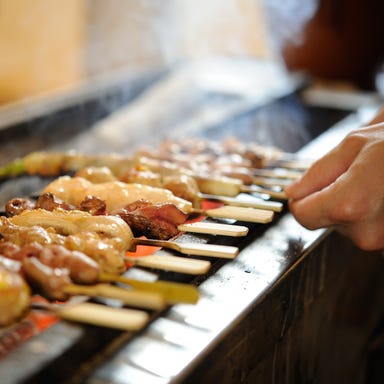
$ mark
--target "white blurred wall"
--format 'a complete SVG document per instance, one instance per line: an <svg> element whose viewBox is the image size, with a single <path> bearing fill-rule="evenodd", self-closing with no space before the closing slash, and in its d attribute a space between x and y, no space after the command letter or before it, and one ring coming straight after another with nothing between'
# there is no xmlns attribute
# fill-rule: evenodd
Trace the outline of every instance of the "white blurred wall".
<svg viewBox="0 0 384 384"><path fill-rule="evenodd" d="M272 55L260 0L54 0L0 0L0 104L69 86L89 77L138 68L168 66L182 61L214 56L239 56L264 58Z"/></svg>

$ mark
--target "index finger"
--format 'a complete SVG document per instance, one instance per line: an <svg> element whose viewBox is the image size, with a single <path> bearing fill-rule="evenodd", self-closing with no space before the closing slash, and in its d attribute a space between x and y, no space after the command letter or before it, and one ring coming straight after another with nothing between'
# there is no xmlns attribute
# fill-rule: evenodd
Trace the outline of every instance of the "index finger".
<svg viewBox="0 0 384 384"><path fill-rule="evenodd" d="M361 136L357 135L349 135L337 146L313 164L300 179L296 181L285 189L287 197L294 200L303 198L321 190L333 183L336 179L346 172L358 154L362 147L363 143Z"/></svg>

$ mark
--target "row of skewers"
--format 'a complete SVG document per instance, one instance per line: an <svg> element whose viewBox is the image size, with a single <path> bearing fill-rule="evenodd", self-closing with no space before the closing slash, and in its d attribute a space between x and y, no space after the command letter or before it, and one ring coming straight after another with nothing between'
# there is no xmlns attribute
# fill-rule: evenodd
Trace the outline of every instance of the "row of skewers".
<svg viewBox="0 0 384 384"><path fill-rule="evenodd" d="M86 302L72 306L48 306L62 317L93 323L97 317L100 324L127 329L139 329L149 321L148 313L135 308L158 310L177 302L195 303L200 295L194 285L162 281L150 282L128 279L123 276L128 264L197 275L207 273L211 264L205 256L231 259L237 256L238 248L214 244L186 243L178 241L178 235L184 232L207 233L215 235L246 236L249 228L232 222L240 221L264 224L272 221L276 212L280 212L284 205L284 185L301 175L307 164L295 162L293 157L273 148L240 143L234 140L220 143L192 138L181 143L165 142L155 151L140 151L130 157L118 154L83 154L75 152L34 152L0 168L0 178L8 178L26 174L55 177L36 198L17 197L7 202L0 224L0 285L14 293L0 302L0 325L7 325L21 317L29 308L31 292L38 292L49 300L65 301L73 295L102 296L117 298L134 309L125 308L117 314L102 306ZM132 253L139 244L168 248L189 256L159 255L137 257ZM206 199L221 204L218 208L202 209ZM202 217L213 217L217 222L205 222ZM18 304L9 306L9 297ZM201 218L193 222L188 222L195 217ZM240 195L248 193L247 199Z"/></svg>

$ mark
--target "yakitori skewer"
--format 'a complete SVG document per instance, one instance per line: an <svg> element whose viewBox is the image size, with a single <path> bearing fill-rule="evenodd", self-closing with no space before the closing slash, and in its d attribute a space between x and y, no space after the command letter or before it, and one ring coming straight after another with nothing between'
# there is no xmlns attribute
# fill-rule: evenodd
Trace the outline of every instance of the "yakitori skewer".
<svg viewBox="0 0 384 384"><path fill-rule="evenodd" d="M86 212L73 210L69 211L58 210L50 211L42 209L36 209L34 210L25 210L19 215L14 216L8 219L12 224L22 226L40 226L44 228L53 228L67 235L73 235L77 233L93 231L106 235L110 238L113 237L121 239L124 250L129 251L135 250L137 245L148 245L172 249L184 254L214 257L233 258L237 256L238 252L238 247L212 244L190 243L177 243L173 241L164 241L140 238L134 238L129 226L120 218L116 216L93 216Z"/></svg>
<svg viewBox="0 0 384 384"><path fill-rule="evenodd" d="M2 217L2 227L1 231L3 238L9 227L11 233L6 237L11 239L21 233L26 232L25 228L33 231L32 235L27 232L26 236L32 236L34 241L38 241L63 244L64 246L84 252L99 263L102 272L120 274L125 271L127 261L133 264L153 268L179 272L189 274L204 274L209 270L211 265L210 261L169 255L155 258L151 255L138 258L125 258L126 252L132 244L133 236L129 227L121 218L113 216L93 216L85 212L75 211L56 211L34 210L32 211L25 211L21 214L8 219ZM53 228L61 234L52 233ZM51 229L47 232L44 228Z"/></svg>
<svg viewBox="0 0 384 384"><path fill-rule="evenodd" d="M43 193L52 193L59 198L66 202L75 206L80 206L81 202L88 196L94 196L105 201L107 206L107 212L112 214L122 207L140 199L144 199L153 203L171 203L187 214L198 214L215 218L224 218L257 223L266 223L271 222L274 216L274 212L261 209L243 207L227 206L210 209L204 209L193 208L191 202L173 195L172 191L146 185L131 183L130 184L118 181L114 181L99 183L93 183L86 179L79 177L62 176L56 179L44 188ZM234 187L239 185L236 180L233 184L227 183Z"/></svg>
<svg viewBox="0 0 384 384"><path fill-rule="evenodd" d="M195 158L197 163L202 162L212 164L217 163L234 166L239 166L246 167L250 169L257 169L280 166L281 168L290 167L295 164L296 169L305 168L314 161L310 159L304 159L298 158L297 154L283 151L282 149L275 146L262 144L254 141L249 141L243 142L235 137L229 137L225 138L220 141L204 138L194 137L190 137L179 140L165 140L156 147L141 151L142 154L161 159L184 163L192 162L190 161Z"/></svg>
<svg viewBox="0 0 384 384"><path fill-rule="evenodd" d="M178 172L192 177L197 183L200 193L205 194L216 195L219 201L222 197L235 197L242 193L260 193L281 199L285 198L283 191L278 195L274 195L274 190L264 189L260 192L255 189L260 189L262 188L256 185L246 185L240 178L225 176L216 171L212 173L203 172L199 173L196 171L186 168L181 167L173 163L152 158L141 157L140 160L140 164L144 165L153 171L162 173L167 172ZM265 204L264 208L268 209L268 204Z"/></svg>
<svg viewBox="0 0 384 384"><path fill-rule="evenodd" d="M29 295L26 284L25 279L48 298L59 300L64 300L68 295L86 295L92 297L104 296L108 298L118 299L126 304L152 309L161 309L166 304L178 302L189 303L194 303L198 300L199 294L197 287L189 284L176 283L163 281L147 282L129 278L119 275L102 272L100 267L93 259L79 251L71 251L60 245L48 244L42 245L34 241L20 246L3 239L0 243L0 281L2 289L0 293L7 294L8 301L0 300L0 306L5 314L7 309L2 307L1 302L5 306L12 305L14 309L10 313L20 313L19 307L24 307ZM129 286L129 290L105 284L106 282L123 283ZM26 234L20 233L18 236L22 237ZM0 324L4 322L0 318Z"/></svg>
<svg viewBox="0 0 384 384"><path fill-rule="evenodd" d="M130 169L136 166L146 166L152 171L159 172L162 176L173 174L184 174L196 179L200 192L213 195L217 195L217 199L220 200L220 196L236 196L243 191L243 183L240 179L226 177L222 175L217 171L213 172L196 172L190 169L168 161L143 156L139 156L135 158L128 158L125 156L114 154L105 154L89 155L72 152L34 152L22 158L18 159L0 168L0 178L14 177L26 173L31 175L36 174L44 176L55 176L68 173L75 172L82 168L89 166L108 167L111 171L113 175L120 179ZM235 205L237 201L233 200L230 204ZM263 209L268 209L268 204L266 203ZM244 192L249 193L246 188Z"/></svg>
<svg viewBox="0 0 384 384"><path fill-rule="evenodd" d="M0 326L9 325L18 320L28 312L33 302L30 289L26 281L29 277L24 278L24 275L28 270L20 268L25 264L11 259L7 259L2 256L2 262L0 270L0 280L1 284L0 295L0 305L1 309L0 320ZM160 310L164 308L166 303L160 294L148 292L133 292L117 287L109 286L105 284L101 284L96 286L83 286L72 284L68 284L62 287L66 292L62 294L76 295L85 293L89 296L100 296L117 299L124 304L135 305L133 306L154 310ZM124 326L120 319L117 324L103 314L103 318L92 319L93 314L89 314L86 321L92 324L107 326L119 327L123 326L126 329L137 329L144 324L144 321L148 319L148 315L144 311L123 309L124 311L119 312L120 316L124 313ZM66 311L62 312L58 312L65 304L61 306L55 306L46 301L44 301L46 307L53 309L62 316L66 317ZM78 310L70 316L72 320L81 321L85 321L84 315L78 316ZM100 315L109 309L97 307ZM82 302L87 299L84 297L79 297L71 296L78 302L80 298ZM58 277L57 272L52 275L52 278ZM5 258L8 262L4 263ZM50 285L53 287L54 283ZM74 300L69 301L73 303Z"/></svg>
<svg viewBox="0 0 384 384"><path fill-rule="evenodd" d="M170 204L152 205L149 203L143 203L133 202L134 212L129 212L132 217L137 217L137 219L131 219L128 223L134 232L141 232L140 228L134 227L139 223L140 227L146 228L145 233L140 233L140 235L145 235L149 234L162 240L174 237L179 232L188 232L237 237L246 236L249 230L246 226L232 224L230 225L216 222L196 221L189 223L185 223L186 215ZM29 198L16 197L7 201L5 205L4 210L0 212L0 216L5 216L9 217L20 214L24 210L29 210L38 208L42 208L47 210L60 209L70 210L80 208L95 215L101 215L106 214L106 203L89 196L86 202L79 207L71 206L59 199L53 194L47 193L41 195ZM161 231L149 230L149 226L156 228L156 225L161 225L164 220L168 225ZM127 206L124 211L123 218L127 218ZM146 206L146 211L141 210L137 213L137 209ZM146 223L142 222L145 218ZM156 223L156 215L158 221Z"/></svg>

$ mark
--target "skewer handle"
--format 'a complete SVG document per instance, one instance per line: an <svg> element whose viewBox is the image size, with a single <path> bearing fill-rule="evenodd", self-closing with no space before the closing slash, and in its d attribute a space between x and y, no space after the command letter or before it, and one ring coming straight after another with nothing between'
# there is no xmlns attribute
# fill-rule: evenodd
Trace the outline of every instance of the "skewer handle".
<svg viewBox="0 0 384 384"><path fill-rule="evenodd" d="M271 178L276 179L280 179L295 180L301 178L303 174L303 172L293 170L276 168L266 168L262 169L252 169L252 172L253 176L258 177Z"/></svg>
<svg viewBox="0 0 384 384"><path fill-rule="evenodd" d="M87 286L71 284L65 288L65 292L74 295L84 295L92 297L103 297L118 300L127 305L131 305L140 308L159 310L165 308L165 299L158 293L150 292L146 292L118 287L107 284L100 284Z"/></svg>
<svg viewBox="0 0 384 384"><path fill-rule="evenodd" d="M134 241L135 245L145 245L168 248L187 255L194 255L212 257L224 258L228 258L232 259L236 257L239 251L237 247L222 245L211 244L201 243L189 243L187 242L179 243L172 241L168 241L149 239L136 238Z"/></svg>
<svg viewBox="0 0 384 384"><path fill-rule="evenodd" d="M305 159L295 158L295 156L291 157L291 159L288 155L286 158L283 158L270 161L267 165L270 167L276 167L288 169L288 170L305 171L313 164L314 160L309 159Z"/></svg>
<svg viewBox="0 0 384 384"><path fill-rule="evenodd" d="M140 330L146 325L149 320L149 316L145 311L122 308L118 308L85 302L80 304L57 306L52 306L52 308L58 316L66 320L84 323L123 330L134 331Z"/></svg>
<svg viewBox="0 0 384 384"><path fill-rule="evenodd" d="M223 206L218 208L205 210L201 213L204 215L215 218L224 218L247 222L262 223L267 223L271 222L274 216L274 212L272 211L265 210L253 208L243 207L227 206Z"/></svg>
<svg viewBox="0 0 384 384"><path fill-rule="evenodd" d="M184 232L198 233L207 234L228 236L235 237L239 237L246 236L249 230L247 227L238 225L224 224L219 223L199 222L190 223L182 224L178 226L178 230Z"/></svg>
<svg viewBox="0 0 384 384"><path fill-rule="evenodd" d="M293 182L289 179L280 179L270 178L258 176L253 176L252 179L253 184L263 187L278 187L282 189L289 185L289 184Z"/></svg>
<svg viewBox="0 0 384 384"><path fill-rule="evenodd" d="M190 259L185 257L181 257L168 255L148 255L150 256L136 257L126 256L126 261L135 265L145 267L189 274L195 275L204 274L208 272L210 268L211 264L208 260L202 260Z"/></svg>
<svg viewBox="0 0 384 384"><path fill-rule="evenodd" d="M187 284L167 281L143 281L130 278L124 276L102 273L100 277L100 281L111 282L116 282L128 285L138 290L145 292L154 292L161 295L168 304L183 303L195 304L199 298L199 291L197 287L191 284Z"/></svg>
<svg viewBox="0 0 384 384"><path fill-rule="evenodd" d="M267 188L263 188L256 185L252 185L250 186L244 185L242 188L242 192L247 193L252 193L265 194L270 196L271 198L275 198L281 200L287 200L287 197L284 191L275 191L271 189Z"/></svg>
<svg viewBox="0 0 384 384"><path fill-rule="evenodd" d="M177 243L176 247L178 251L184 254L201 256L222 258L233 259L238 255L239 250L237 247L231 246L213 244L193 243Z"/></svg>
<svg viewBox="0 0 384 384"><path fill-rule="evenodd" d="M232 206L245 207L260 209L270 210L275 212L279 212L283 210L283 205L281 202L269 201L263 201L260 199L257 200L253 199L245 199L237 197L230 197L213 195L205 194L201 194L201 197L208 200L213 200L218 201L224 204Z"/></svg>

